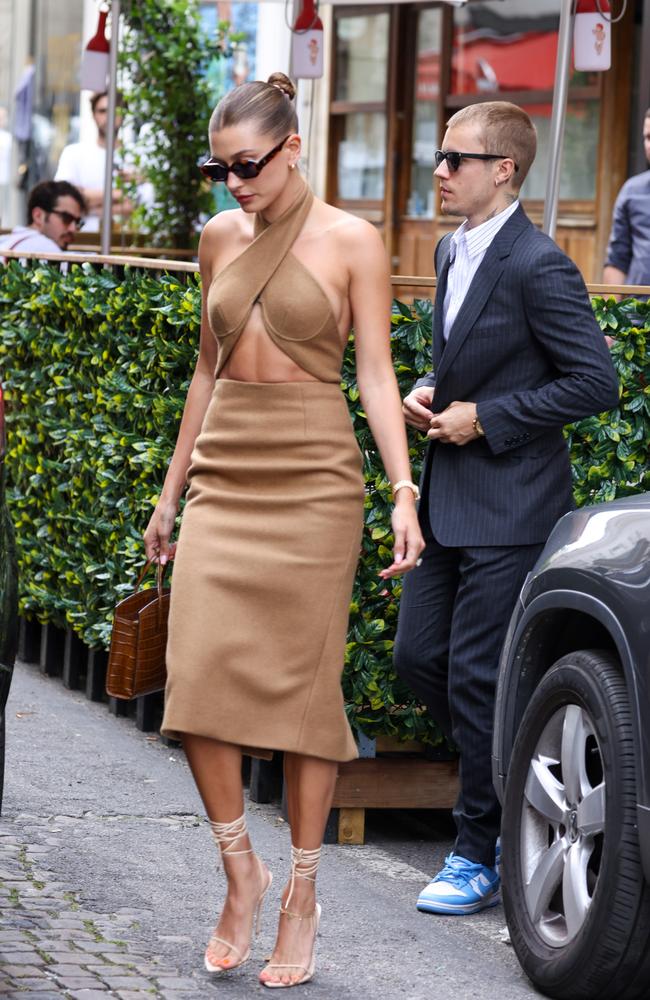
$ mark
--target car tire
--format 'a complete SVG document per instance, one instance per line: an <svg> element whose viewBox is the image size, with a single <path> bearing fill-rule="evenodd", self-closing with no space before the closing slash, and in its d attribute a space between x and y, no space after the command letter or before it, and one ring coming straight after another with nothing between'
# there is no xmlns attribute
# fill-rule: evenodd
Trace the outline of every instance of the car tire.
<svg viewBox="0 0 650 1000"><path fill-rule="evenodd" d="M538 990L562 1000L632 1000L650 995L650 892L642 871L636 822L636 788L633 732L629 701L619 663L610 652L593 650L573 652L556 661L535 690L519 727L508 769L502 820L502 872L504 907L512 944L524 970Z"/></svg>

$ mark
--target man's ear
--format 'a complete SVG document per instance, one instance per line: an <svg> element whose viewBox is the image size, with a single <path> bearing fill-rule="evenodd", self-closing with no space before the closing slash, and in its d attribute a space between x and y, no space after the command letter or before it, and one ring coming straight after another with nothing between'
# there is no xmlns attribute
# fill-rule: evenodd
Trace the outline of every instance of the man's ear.
<svg viewBox="0 0 650 1000"><path fill-rule="evenodd" d="M504 158L498 162L496 177L496 182L498 186L511 182L515 175L515 167L514 160L510 158Z"/></svg>
<svg viewBox="0 0 650 1000"><path fill-rule="evenodd" d="M32 216L31 225L36 226L40 231L44 223L46 214L47 214L43 208L36 206L32 211Z"/></svg>

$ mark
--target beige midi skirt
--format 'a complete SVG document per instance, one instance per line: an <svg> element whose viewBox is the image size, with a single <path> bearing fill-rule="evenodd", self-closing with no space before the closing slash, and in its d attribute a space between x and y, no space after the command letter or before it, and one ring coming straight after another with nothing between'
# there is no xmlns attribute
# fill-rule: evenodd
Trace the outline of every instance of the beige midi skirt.
<svg viewBox="0 0 650 1000"><path fill-rule="evenodd" d="M173 567L167 655L168 680L162 733L177 738L188 732L239 745L251 753L282 750L338 761L352 760L358 753L345 713L341 686L351 593L361 544L364 490L360 456L344 396L338 385L320 382L250 383L219 379L194 449L188 479L190 483Z"/></svg>

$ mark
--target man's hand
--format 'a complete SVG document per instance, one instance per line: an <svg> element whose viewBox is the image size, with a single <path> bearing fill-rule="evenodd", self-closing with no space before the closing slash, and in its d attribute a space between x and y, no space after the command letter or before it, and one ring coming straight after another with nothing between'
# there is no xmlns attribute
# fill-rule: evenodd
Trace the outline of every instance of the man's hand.
<svg viewBox="0 0 650 1000"><path fill-rule="evenodd" d="M434 394L434 388L429 386L424 386L412 390L410 394L405 397L402 408L405 420L407 424L423 432L427 432L430 426L432 416L430 407Z"/></svg>
<svg viewBox="0 0 650 1000"><path fill-rule="evenodd" d="M445 410L438 414L434 414L431 419L427 437L445 444L464 445L480 436L474 428L474 421L477 415L476 403L454 401Z"/></svg>

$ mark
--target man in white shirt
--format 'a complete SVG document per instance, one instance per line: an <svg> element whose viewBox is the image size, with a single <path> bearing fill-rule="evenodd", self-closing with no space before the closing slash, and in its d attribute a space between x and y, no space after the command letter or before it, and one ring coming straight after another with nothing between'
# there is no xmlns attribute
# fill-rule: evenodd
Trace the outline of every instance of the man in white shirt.
<svg viewBox="0 0 650 1000"><path fill-rule="evenodd" d="M26 252L60 253L67 250L77 231L83 226L86 209L86 204L82 194L75 186L65 181L43 181L35 186L29 194L27 211L28 225L14 228L12 232L0 238L0 250L18 250Z"/></svg>
<svg viewBox="0 0 650 1000"><path fill-rule="evenodd" d="M66 180L75 185L82 193L88 206L88 215L85 228L87 232L98 232L103 205L106 156L106 139L108 104L108 94L98 93L91 96L91 107L97 130L97 142L80 142L67 145L61 153L54 180ZM124 197L123 192L113 188L112 195L114 214L129 214L132 206Z"/></svg>

